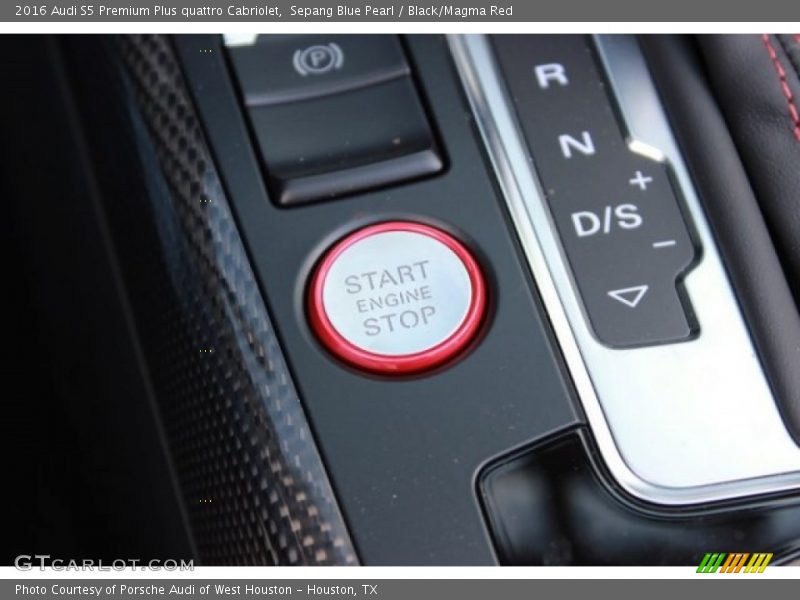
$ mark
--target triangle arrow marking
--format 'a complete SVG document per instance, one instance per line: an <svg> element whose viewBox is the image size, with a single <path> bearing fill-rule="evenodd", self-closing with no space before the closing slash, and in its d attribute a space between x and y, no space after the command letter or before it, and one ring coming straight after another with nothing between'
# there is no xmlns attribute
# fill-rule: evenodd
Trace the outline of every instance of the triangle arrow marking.
<svg viewBox="0 0 800 600"><path fill-rule="evenodd" d="M609 296L627 306L632 308L636 307L649 289L649 285L640 285L627 288L612 290L607 292Z"/></svg>

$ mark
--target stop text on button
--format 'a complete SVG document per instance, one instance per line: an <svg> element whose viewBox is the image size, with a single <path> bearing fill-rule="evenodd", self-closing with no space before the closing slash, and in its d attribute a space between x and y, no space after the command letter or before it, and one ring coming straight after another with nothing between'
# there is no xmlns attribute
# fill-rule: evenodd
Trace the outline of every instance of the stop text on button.
<svg viewBox="0 0 800 600"><path fill-rule="evenodd" d="M373 313L401 307L413 306L400 311L385 312L363 319L364 334L371 336L394 332L398 328L410 329L427 325L436 313L435 307L430 304L414 306L433 299L433 294L429 285L419 285L406 289L400 289L405 285L427 281L429 260L423 260L408 264L399 265L393 268L350 275L343 280L348 294L357 295L367 292L370 296L357 298L355 302L359 313Z"/></svg>
<svg viewBox="0 0 800 600"><path fill-rule="evenodd" d="M484 282L477 264L465 248L447 233L429 226L410 222L388 222L364 228L346 237L331 249L318 267L312 282L309 305L311 322L322 341L336 354L352 363L381 372L409 372L423 369L442 362L462 348L476 332L485 309Z"/></svg>

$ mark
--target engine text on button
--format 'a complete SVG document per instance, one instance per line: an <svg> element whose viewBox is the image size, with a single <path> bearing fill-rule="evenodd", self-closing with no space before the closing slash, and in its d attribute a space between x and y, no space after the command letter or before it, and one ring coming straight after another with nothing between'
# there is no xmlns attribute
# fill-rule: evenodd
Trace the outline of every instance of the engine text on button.
<svg viewBox="0 0 800 600"><path fill-rule="evenodd" d="M363 319L364 333L369 336L375 336L384 333L390 334L400 328L411 329L427 325L436 313L435 307L426 301L434 300L430 285L416 285L427 280L430 260L426 259L410 264L405 264L381 271L374 271L346 276L344 281L347 293L358 296L355 302L358 313L373 315ZM404 289L408 284L415 287ZM370 294L364 297L364 293Z"/></svg>
<svg viewBox="0 0 800 600"><path fill-rule="evenodd" d="M367 351L391 355L401 355L425 351L448 337L459 327L469 309L471 298L471 284L467 270L459 259L448 246L426 235L405 231L391 231L370 236L356 242L343 251L330 268L323 291L324 309L334 328L351 343Z"/></svg>
<svg viewBox="0 0 800 600"><path fill-rule="evenodd" d="M476 263L463 246L444 232L421 224L393 222L365 228L344 239L332 249L320 265L313 281L310 300L310 318L319 336L329 348L346 360L379 371L383 362L388 364L386 371L402 372L404 363L414 364L413 371L440 362L463 346L476 329L483 310L484 298L483 281Z"/></svg>

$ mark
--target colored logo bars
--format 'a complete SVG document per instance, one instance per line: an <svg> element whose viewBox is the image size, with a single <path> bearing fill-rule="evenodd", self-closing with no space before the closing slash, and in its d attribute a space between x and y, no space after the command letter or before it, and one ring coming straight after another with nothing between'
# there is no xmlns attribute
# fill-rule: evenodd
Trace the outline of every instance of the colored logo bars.
<svg viewBox="0 0 800 600"><path fill-rule="evenodd" d="M697 569L697 573L715 573L719 571L721 573L763 573L773 557L773 553L706 553Z"/></svg>

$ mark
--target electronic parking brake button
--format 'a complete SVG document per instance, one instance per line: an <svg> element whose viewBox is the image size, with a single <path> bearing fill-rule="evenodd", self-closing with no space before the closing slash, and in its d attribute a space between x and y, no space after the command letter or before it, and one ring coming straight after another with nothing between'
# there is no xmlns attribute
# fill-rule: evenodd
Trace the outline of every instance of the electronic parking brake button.
<svg viewBox="0 0 800 600"><path fill-rule="evenodd" d="M350 195L434 174L443 168L444 162L399 37L382 35L275 35L241 36L226 36L227 49L239 86L244 106L274 201L281 206L293 206Z"/></svg>
<svg viewBox="0 0 800 600"><path fill-rule="evenodd" d="M373 372L401 374L417 372L435 367L454 357L471 341L480 326L486 305L485 283L478 264L467 249L449 234L430 226L409 222L386 222L361 229L342 239L330 249L316 269L309 291L309 320L320 340L337 357L351 364Z"/></svg>
<svg viewBox="0 0 800 600"><path fill-rule="evenodd" d="M269 34L254 36L244 36L244 42L236 42L237 36L226 36L228 51L246 106L259 106L289 103L342 93L410 75L411 71L405 57L399 38L392 35L295 35Z"/></svg>

